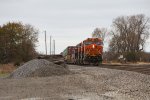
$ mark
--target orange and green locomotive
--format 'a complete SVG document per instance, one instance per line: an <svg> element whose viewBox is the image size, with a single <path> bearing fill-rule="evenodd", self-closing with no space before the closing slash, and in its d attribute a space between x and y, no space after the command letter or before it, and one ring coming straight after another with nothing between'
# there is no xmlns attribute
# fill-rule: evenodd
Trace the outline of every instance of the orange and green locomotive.
<svg viewBox="0 0 150 100"><path fill-rule="evenodd" d="M75 46L70 46L65 49L62 54L63 54L64 58L67 63L78 64L91 64L98 65L102 63L102 57L103 47L103 43L102 39L98 38L87 38L87 39L81 42Z"/></svg>

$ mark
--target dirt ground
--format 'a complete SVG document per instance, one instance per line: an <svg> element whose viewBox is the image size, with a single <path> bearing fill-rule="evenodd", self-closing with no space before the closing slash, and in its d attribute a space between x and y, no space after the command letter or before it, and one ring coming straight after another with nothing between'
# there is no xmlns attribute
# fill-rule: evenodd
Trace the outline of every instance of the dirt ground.
<svg viewBox="0 0 150 100"><path fill-rule="evenodd" d="M75 73L67 75L60 76L42 77L43 78L37 77L32 78L16 79L0 79L0 100L150 100L150 75L134 72L132 72L136 70L129 71L117 70L115 69L119 68L126 67L121 65L122 66L118 67L117 65L109 66L111 65L103 65L99 67L91 66L86 66L68 65L69 69ZM132 70L133 65L126 65L127 69L131 68ZM145 67L150 70L150 66L146 65L139 65ZM113 69L108 69L108 68L112 68Z"/></svg>

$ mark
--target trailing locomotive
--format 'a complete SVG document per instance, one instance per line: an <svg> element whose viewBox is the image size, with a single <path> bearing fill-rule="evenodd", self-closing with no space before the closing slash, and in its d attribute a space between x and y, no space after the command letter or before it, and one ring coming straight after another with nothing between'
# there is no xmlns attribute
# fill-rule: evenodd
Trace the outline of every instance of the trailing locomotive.
<svg viewBox="0 0 150 100"><path fill-rule="evenodd" d="M67 63L78 64L91 64L98 65L102 63L102 59L103 45L102 39L98 38L89 38L85 40L75 46L68 46L62 53L62 54L64 58Z"/></svg>

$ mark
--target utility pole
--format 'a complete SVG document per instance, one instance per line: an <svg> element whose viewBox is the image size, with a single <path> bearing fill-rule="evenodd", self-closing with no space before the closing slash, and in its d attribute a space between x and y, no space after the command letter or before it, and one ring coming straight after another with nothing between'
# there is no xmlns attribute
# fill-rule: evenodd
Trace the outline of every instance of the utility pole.
<svg viewBox="0 0 150 100"><path fill-rule="evenodd" d="M53 49L54 49L53 53L55 56L55 40L53 40L53 47L54 45Z"/></svg>
<svg viewBox="0 0 150 100"><path fill-rule="evenodd" d="M47 47L46 36L46 30L45 33L45 46L46 56L47 54Z"/></svg>
<svg viewBox="0 0 150 100"><path fill-rule="evenodd" d="M50 35L50 56L52 54L51 49L51 39L52 37Z"/></svg>

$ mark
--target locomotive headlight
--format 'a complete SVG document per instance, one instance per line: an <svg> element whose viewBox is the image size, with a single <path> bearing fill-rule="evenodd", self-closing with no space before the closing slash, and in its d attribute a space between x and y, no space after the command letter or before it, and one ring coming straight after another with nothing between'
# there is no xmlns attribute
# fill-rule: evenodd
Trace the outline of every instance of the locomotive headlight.
<svg viewBox="0 0 150 100"><path fill-rule="evenodd" d="M93 47L94 48L95 48L94 44Z"/></svg>

